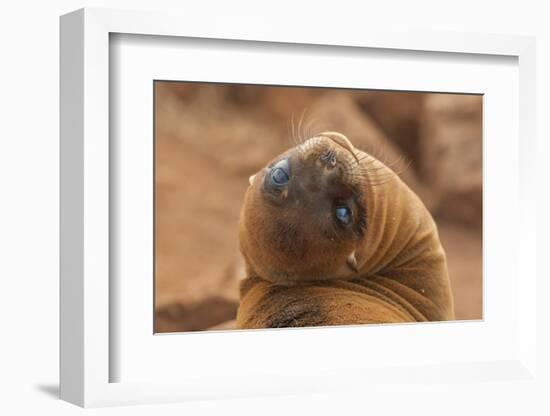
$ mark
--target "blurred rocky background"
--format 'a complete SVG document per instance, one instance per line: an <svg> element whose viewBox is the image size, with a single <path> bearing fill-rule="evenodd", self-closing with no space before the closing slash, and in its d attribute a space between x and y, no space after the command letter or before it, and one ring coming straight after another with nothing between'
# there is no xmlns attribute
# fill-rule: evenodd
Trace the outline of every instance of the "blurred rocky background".
<svg viewBox="0 0 550 416"><path fill-rule="evenodd" d="M155 86L155 235L156 241L155 312L155 332L172 332L233 328L238 302L238 279L244 274L237 240L238 216L249 177L276 155L293 145L292 133L304 136L325 130L337 130L348 136L355 146L369 152L392 166L422 199L435 218L446 253L455 299L456 319L461 320L482 319L482 96L472 95L399 92L167 82L156 81Z"/></svg>

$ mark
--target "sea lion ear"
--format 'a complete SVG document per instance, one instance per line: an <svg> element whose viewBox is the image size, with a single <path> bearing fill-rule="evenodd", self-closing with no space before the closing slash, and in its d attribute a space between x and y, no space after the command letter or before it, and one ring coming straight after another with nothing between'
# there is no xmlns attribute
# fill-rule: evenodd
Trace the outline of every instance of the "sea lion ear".
<svg viewBox="0 0 550 416"><path fill-rule="evenodd" d="M355 255L355 251L354 251L347 257L346 261L347 265L355 272L359 272L357 262Z"/></svg>
<svg viewBox="0 0 550 416"><path fill-rule="evenodd" d="M255 173L253 176L252 174L249 178L249 184L252 185L255 177L256 175Z"/></svg>

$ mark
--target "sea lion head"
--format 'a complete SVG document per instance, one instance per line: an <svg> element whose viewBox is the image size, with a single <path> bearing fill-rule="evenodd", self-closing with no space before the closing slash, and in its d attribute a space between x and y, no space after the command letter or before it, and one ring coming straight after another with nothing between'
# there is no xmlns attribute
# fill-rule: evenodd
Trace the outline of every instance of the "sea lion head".
<svg viewBox="0 0 550 416"><path fill-rule="evenodd" d="M324 132L277 156L262 169L250 178L250 186L246 193L240 219L239 235L241 251L249 269L249 273L274 283L289 284L305 281L345 278L353 277L357 271L356 249L362 245L368 227L365 188L362 184L362 169L357 153L350 141L340 133Z"/></svg>

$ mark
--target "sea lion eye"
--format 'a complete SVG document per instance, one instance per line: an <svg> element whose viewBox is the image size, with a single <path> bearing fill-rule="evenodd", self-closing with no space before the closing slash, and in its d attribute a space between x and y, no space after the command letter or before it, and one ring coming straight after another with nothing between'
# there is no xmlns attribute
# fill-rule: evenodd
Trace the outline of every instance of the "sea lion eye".
<svg viewBox="0 0 550 416"><path fill-rule="evenodd" d="M277 185L281 186L287 184L289 180L289 178L287 174L283 169L279 168L275 168L271 173L271 180Z"/></svg>
<svg viewBox="0 0 550 416"><path fill-rule="evenodd" d="M289 181L289 167L288 160L284 159L273 166L269 174L270 181L274 186L279 187L285 186Z"/></svg>
<svg viewBox="0 0 550 416"><path fill-rule="evenodd" d="M351 222L352 216L350 208L345 206L339 206L341 207L336 207L335 211L335 215L338 221L345 225L349 225Z"/></svg>

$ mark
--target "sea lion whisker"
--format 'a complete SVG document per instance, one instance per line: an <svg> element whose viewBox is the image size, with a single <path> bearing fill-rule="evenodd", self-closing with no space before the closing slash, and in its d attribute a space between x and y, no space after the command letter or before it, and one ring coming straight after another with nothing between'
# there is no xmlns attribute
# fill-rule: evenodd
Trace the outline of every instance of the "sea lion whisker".
<svg viewBox="0 0 550 416"><path fill-rule="evenodd" d="M395 159L391 161L390 162L388 158L386 152L382 151L380 145L380 144L374 146L377 148L373 153L375 156L375 158L382 162L385 165L390 168L392 168L398 165L405 163L406 159L407 158L402 155L397 155Z"/></svg>
<svg viewBox="0 0 550 416"><path fill-rule="evenodd" d="M315 134L314 125L315 127L315 119L310 119L307 124L305 128L305 132L304 137L307 138L314 137L318 134Z"/></svg>
<svg viewBox="0 0 550 416"><path fill-rule="evenodd" d="M301 126L302 120L303 114L297 122L293 117L293 132L294 140L297 146L302 145L304 142L301 132ZM294 113L293 116L294 118Z"/></svg>
<svg viewBox="0 0 550 416"><path fill-rule="evenodd" d="M295 133L292 133L292 141L294 146L299 146L300 144L299 140Z"/></svg>
<svg viewBox="0 0 550 416"><path fill-rule="evenodd" d="M380 167L375 165L376 164L371 164L363 163L365 164L357 165L353 165L349 167L349 168L355 172L372 172L377 170L381 168Z"/></svg>
<svg viewBox="0 0 550 416"><path fill-rule="evenodd" d="M387 168L389 168L391 172L392 172L399 176L403 173L408 169L410 168L411 162L410 160L408 161L403 160L405 159L401 159L401 162L398 170L394 168L396 167L394 166L398 164L397 162L389 166L387 165L374 168L375 167L368 168L369 172L383 171Z"/></svg>
<svg viewBox="0 0 550 416"><path fill-rule="evenodd" d="M288 137L290 142L293 147L296 147L297 145L295 138L293 136L291 128L291 123L289 120L289 123L287 125L287 137Z"/></svg>
<svg viewBox="0 0 550 416"><path fill-rule="evenodd" d="M377 185L381 185L387 183L392 180L398 175L395 174L391 174L383 176L378 176L375 178L370 177L372 176L367 175L355 174L351 174L350 177L357 178L363 178L368 180L370 184Z"/></svg>
<svg viewBox="0 0 550 416"><path fill-rule="evenodd" d="M377 160L371 156L367 154L367 155L360 157L359 161L353 160L354 165L354 169L356 167L368 167L368 166L377 164Z"/></svg>
<svg viewBox="0 0 550 416"><path fill-rule="evenodd" d="M308 154L313 151L316 146L318 145L318 141L316 137L315 137L306 141L306 149Z"/></svg>
<svg viewBox="0 0 550 416"><path fill-rule="evenodd" d="M298 126L298 137L301 142L303 142L306 138L305 133L304 135L303 127L304 117L307 110L307 108L306 106L303 110L301 115L300 118Z"/></svg>
<svg viewBox="0 0 550 416"><path fill-rule="evenodd" d="M362 173L366 174L371 173L375 173L379 171L386 171L388 167L384 166L376 166L374 165L370 166L363 165L359 166L355 166L350 169L355 173Z"/></svg>
<svg viewBox="0 0 550 416"><path fill-rule="evenodd" d="M362 163L360 167L362 171L370 172L383 171L388 168L398 175L400 175L408 169L410 168L412 161L408 160L407 161L404 157L400 157L389 164L385 164L381 166L373 166L377 160L373 159L370 161ZM394 169L399 164L399 170Z"/></svg>
<svg viewBox="0 0 550 416"><path fill-rule="evenodd" d="M381 181L369 181L369 185L375 187L384 185L390 183L393 179L394 181L395 177L390 177L385 180Z"/></svg>
<svg viewBox="0 0 550 416"><path fill-rule="evenodd" d="M372 163L376 160L371 156L372 155L366 154L363 156L359 157L357 161L355 162L361 162L367 159L371 159L368 161Z"/></svg>
<svg viewBox="0 0 550 416"><path fill-rule="evenodd" d="M372 164L379 163L379 159L378 161L376 158L369 154L365 154L365 155L360 157L359 159L359 163L364 164Z"/></svg>
<svg viewBox="0 0 550 416"><path fill-rule="evenodd" d="M407 170L409 169L413 161L409 160L405 162L404 161L405 165L398 171L393 171L399 176Z"/></svg>
<svg viewBox="0 0 550 416"><path fill-rule="evenodd" d="M389 171L383 167L370 167L372 168L368 168L358 171L361 174L367 175L375 177L393 176L397 173L393 171L394 170Z"/></svg>
<svg viewBox="0 0 550 416"><path fill-rule="evenodd" d="M405 163L405 158L402 156L398 156L396 159L391 162L385 162L385 165L389 167L390 168L392 168L398 165Z"/></svg>
<svg viewBox="0 0 550 416"><path fill-rule="evenodd" d="M296 129L294 117L294 112L292 112L291 117L292 135L292 137L295 143L298 143L299 141L296 133Z"/></svg>
<svg viewBox="0 0 550 416"><path fill-rule="evenodd" d="M387 167L385 166L363 166L365 167L361 167L362 171L367 172L372 172L383 171L387 170Z"/></svg>
<svg viewBox="0 0 550 416"><path fill-rule="evenodd" d="M355 152L355 149L353 145L346 136L340 133L332 131L326 131L319 134L326 137L327 137L337 144L350 152L356 161L358 161L358 158Z"/></svg>

